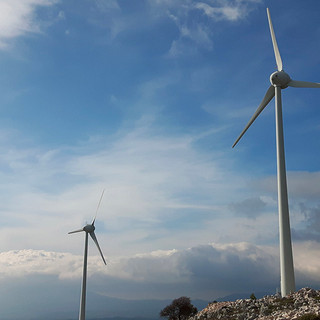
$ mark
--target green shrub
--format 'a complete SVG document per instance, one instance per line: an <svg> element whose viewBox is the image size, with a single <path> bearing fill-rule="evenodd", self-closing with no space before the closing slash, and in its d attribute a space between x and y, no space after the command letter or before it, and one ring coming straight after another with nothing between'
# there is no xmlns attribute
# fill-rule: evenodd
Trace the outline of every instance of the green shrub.
<svg viewBox="0 0 320 320"><path fill-rule="evenodd" d="M257 299L255 295L254 294L253 292L250 296L251 301L252 300L256 300Z"/></svg>

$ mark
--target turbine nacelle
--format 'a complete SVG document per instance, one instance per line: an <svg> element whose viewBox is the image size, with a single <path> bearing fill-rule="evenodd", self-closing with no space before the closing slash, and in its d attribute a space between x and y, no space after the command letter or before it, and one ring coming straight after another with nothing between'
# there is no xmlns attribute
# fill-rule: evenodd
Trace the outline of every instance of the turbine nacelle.
<svg viewBox="0 0 320 320"><path fill-rule="evenodd" d="M285 72L283 71L277 71L273 73L272 73L270 77L270 83L275 87L281 87L281 89L284 89L288 87L291 80L290 76Z"/></svg>
<svg viewBox="0 0 320 320"><path fill-rule="evenodd" d="M84 228L83 226L83 231L88 232L86 233L90 233L94 232L95 228L94 224L87 224Z"/></svg>

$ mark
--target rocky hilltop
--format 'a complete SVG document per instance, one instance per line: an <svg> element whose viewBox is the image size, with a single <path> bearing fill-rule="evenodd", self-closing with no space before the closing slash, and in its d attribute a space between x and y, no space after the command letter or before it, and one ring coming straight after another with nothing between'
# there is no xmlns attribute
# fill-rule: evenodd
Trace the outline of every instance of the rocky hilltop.
<svg viewBox="0 0 320 320"><path fill-rule="evenodd" d="M280 295L266 296L261 299L240 299L235 301L219 302L210 303L206 308L199 312L189 320L255 320L253 319L262 320L320 320L320 290L316 290L309 288L304 288L283 298Z"/></svg>

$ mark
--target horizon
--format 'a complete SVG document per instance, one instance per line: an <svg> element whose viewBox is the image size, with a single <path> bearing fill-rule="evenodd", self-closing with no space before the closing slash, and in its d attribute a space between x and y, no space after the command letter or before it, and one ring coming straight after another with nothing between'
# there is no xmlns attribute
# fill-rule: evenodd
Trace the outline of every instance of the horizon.
<svg viewBox="0 0 320 320"><path fill-rule="evenodd" d="M1 316L13 319L24 315L31 317L40 309L53 308L78 313L84 248L84 234L67 235L69 231L81 228L94 217L101 193L105 189L95 224L95 232L107 264L106 268L93 241L89 242L88 269L88 299L93 296L143 300L147 299L170 300L182 296L208 301L241 292L274 292L280 285L278 213L277 203L274 98L233 150L232 145L260 103L270 83L269 76L277 69L265 9L269 8L277 41L285 70L294 80L320 82L320 26L318 20L320 1L310 0L307 6L300 1L252 0L237 1L156 0L68 0L1 0L0 5L0 79L1 171L0 296ZM320 247L320 124L320 89L288 88L282 92L289 207L297 289L304 287L320 288L320 263L317 257Z"/></svg>

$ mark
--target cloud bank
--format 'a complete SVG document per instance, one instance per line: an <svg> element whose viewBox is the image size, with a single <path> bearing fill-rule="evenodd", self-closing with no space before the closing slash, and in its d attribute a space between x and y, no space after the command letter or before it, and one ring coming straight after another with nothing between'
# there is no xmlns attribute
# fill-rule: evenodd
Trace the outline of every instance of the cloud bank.
<svg viewBox="0 0 320 320"><path fill-rule="evenodd" d="M222 296L237 292L257 292L266 291L275 292L279 281L279 267L278 248L254 245L247 243L239 243L219 244L213 243L180 250L157 251L146 254L136 254L135 256L109 259L109 264L105 266L98 255L90 255L88 268L90 291L103 295L126 299L146 299L152 297L158 299L170 299L182 295L188 295L194 299L201 298L209 301ZM83 257L67 253L49 252L42 250L19 250L0 253L0 264L1 268L0 283L9 281L16 284L18 280L22 282L29 278L37 278L45 283L46 279L54 277L59 282L73 286L81 281L82 265ZM315 287L320 286L320 279L318 271L320 266L316 253L319 248L319 243L310 241L294 245L297 286L307 283ZM29 293L35 295L39 294L36 289Z"/></svg>

